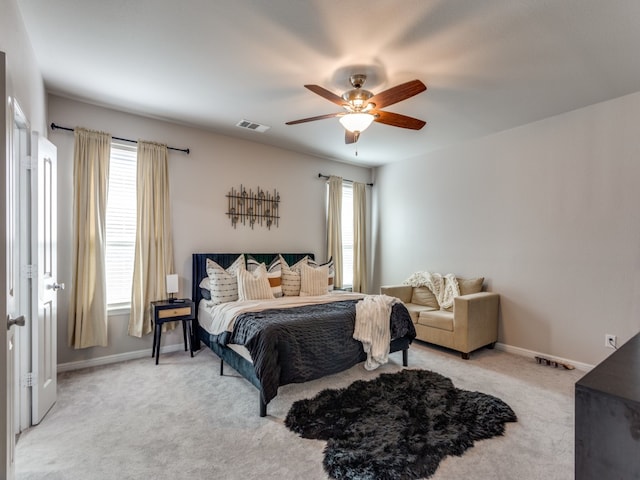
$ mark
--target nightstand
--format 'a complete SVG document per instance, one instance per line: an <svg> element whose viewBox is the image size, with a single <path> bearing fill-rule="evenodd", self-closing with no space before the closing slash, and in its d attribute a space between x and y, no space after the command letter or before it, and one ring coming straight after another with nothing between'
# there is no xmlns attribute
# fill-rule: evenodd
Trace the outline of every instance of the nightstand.
<svg viewBox="0 0 640 480"><path fill-rule="evenodd" d="M191 344L191 321L195 319L195 303L189 299L179 299L174 301L164 300L151 302L151 313L154 324L154 334L152 354L152 359L155 355L155 363L158 365L161 340L162 326L165 323L175 321L182 321L185 351L190 350L191 357L193 357L193 350Z"/></svg>

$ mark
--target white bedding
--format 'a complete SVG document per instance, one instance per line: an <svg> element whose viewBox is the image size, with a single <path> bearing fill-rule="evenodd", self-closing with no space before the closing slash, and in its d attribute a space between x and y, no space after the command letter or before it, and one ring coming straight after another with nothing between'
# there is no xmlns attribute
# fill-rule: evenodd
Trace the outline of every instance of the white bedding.
<svg viewBox="0 0 640 480"><path fill-rule="evenodd" d="M199 303L198 322L208 333L215 335L221 334L225 331L233 331L235 319L241 314L248 312L253 312L271 308L289 308L306 305L321 304L345 300L358 299L364 298L365 294L355 293L335 292L324 295L312 296L288 296L267 300L254 300L229 302L221 304L215 305L210 301L203 299Z"/></svg>

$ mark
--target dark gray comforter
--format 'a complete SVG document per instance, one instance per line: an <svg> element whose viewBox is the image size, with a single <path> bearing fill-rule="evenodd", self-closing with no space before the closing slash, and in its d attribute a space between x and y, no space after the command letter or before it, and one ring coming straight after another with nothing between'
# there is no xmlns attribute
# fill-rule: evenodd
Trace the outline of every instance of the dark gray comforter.
<svg viewBox="0 0 640 480"><path fill-rule="evenodd" d="M355 306L358 300L346 300L327 304L302 306L293 308L271 309L259 312L247 313L238 316L232 333L217 337L216 341L223 344L233 343L245 346L251 354L257 376L262 386L263 400L267 403L276 396L278 387L286 384L303 382L345 370L366 359L362 344L352 338L355 322ZM399 303L393 306L390 321L392 340L406 336L411 342L415 337L415 330L406 307Z"/></svg>

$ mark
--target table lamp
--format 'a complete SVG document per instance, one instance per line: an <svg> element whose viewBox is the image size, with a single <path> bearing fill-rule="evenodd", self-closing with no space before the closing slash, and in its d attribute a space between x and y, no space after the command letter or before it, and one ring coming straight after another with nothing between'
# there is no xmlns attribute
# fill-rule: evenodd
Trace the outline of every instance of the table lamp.
<svg viewBox="0 0 640 480"><path fill-rule="evenodd" d="M166 290L169 295L169 302L176 302L175 295L179 290L179 276L176 274L170 274L166 276Z"/></svg>

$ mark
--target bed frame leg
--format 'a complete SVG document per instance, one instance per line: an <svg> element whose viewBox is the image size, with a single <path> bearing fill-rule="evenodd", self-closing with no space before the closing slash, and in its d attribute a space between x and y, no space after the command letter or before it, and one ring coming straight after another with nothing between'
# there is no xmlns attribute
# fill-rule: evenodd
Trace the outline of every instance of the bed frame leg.
<svg viewBox="0 0 640 480"><path fill-rule="evenodd" d="M405 367L409 366L408 365L408 349L404 349L403 351L402 349L403 365Z"/></svg>
<svg viewBox="0 0 640 480"><path fill-rule="evenodd" d="M261 394L259 399L260 401L260 417L265 417L267 414L267 405L263 400Z"/></svg>
<svg viewBox="0 0 640 480"><path fill-rule="evenodd" d="M224 362L221 358L220 360L220 376L223 376L224 374Z"/></svg>

